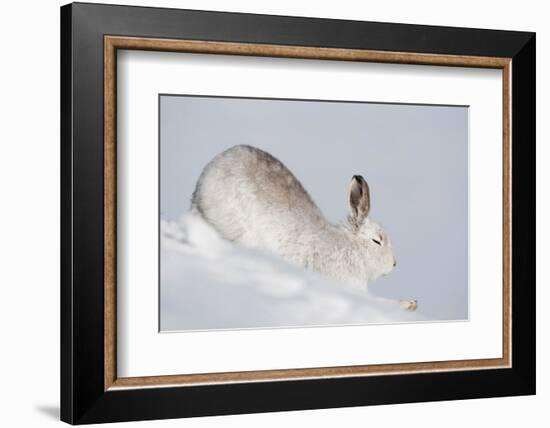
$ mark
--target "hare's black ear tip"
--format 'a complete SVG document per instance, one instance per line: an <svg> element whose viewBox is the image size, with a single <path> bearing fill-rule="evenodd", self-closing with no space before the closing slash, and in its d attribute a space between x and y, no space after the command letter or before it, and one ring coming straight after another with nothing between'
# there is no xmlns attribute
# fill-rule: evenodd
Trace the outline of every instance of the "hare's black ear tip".
<svg viewBox="0 0 550 428"><path fill-rule="evenodd" d="M354 175L352 178L352 180L356 180L356 181L360 182L364 180L362 176L360 175Z"/></svg>

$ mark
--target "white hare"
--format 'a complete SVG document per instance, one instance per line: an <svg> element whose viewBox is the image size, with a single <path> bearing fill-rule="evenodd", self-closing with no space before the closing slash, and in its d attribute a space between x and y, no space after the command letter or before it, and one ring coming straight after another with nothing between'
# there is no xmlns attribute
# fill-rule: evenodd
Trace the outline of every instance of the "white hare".
<svg viewBox="0 0 550 428"><path fill-rule="evenodd" d="M369 186L362 176L356 175L352 178L349 190L349 205L350 213L347 224L335 225L328 222L297 178L277 159L268 153L252 146L239 145L222 152L210 161L201 174L192 197L192 210L198 213L226 239L246 246L266 249L291 262L365 289L368 283L390 272L396 264L390 241L381 228L369 218L370 198ZM402 309L416 310L416 301L399 301Z"/></svg>

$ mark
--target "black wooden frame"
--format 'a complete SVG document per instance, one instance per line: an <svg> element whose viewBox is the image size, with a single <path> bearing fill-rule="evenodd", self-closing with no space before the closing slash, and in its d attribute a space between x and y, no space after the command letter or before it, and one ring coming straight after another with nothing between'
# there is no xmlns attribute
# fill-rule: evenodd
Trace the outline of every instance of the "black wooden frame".
<svg viewBox="0 0 550 428"><path fill-rule="evenodd" d="M350 21L75 3L61 7L61 420L74 424L335 407L535 394L535 33ZM439 54L505 57L512 58L512 338L512 367L505 369L440 372L343 378L302 380L104 391L104 306L103 283L104 268L103 117L103 35L111 35L360 49Z"/></svg>

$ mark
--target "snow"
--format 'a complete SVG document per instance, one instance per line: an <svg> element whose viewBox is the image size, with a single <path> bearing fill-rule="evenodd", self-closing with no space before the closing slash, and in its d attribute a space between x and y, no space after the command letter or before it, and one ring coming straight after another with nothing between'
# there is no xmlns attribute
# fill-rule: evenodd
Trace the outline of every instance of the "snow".
<svg viewBox="0 0 550 428"><path fill-rule="evenodd" d="M376 297L364 290L358 290L287 262L273 254L233 244L221 238L213 228L197 215L187 214L178 222L161 221L161 331L290 327L409 322L423 320L421 313L401 310L397 302Z"/></svg>

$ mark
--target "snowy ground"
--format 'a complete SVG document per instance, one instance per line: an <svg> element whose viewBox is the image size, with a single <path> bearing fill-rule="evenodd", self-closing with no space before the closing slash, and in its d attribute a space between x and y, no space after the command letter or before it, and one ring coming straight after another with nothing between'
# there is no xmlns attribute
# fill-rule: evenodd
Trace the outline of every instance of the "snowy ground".
<svg viewBox="0 0 550 428"><path fill-rule="evenodd" d="M232 329L382 323L421 321L424 317L418 312L410 312L400 309L397 303L378 298L365 291L353 289L315 273L290 264L274 255L235 245L224 240L206 223L198 217L189 215L178 222L161 222L161 331L213 329Z"/></svg>

